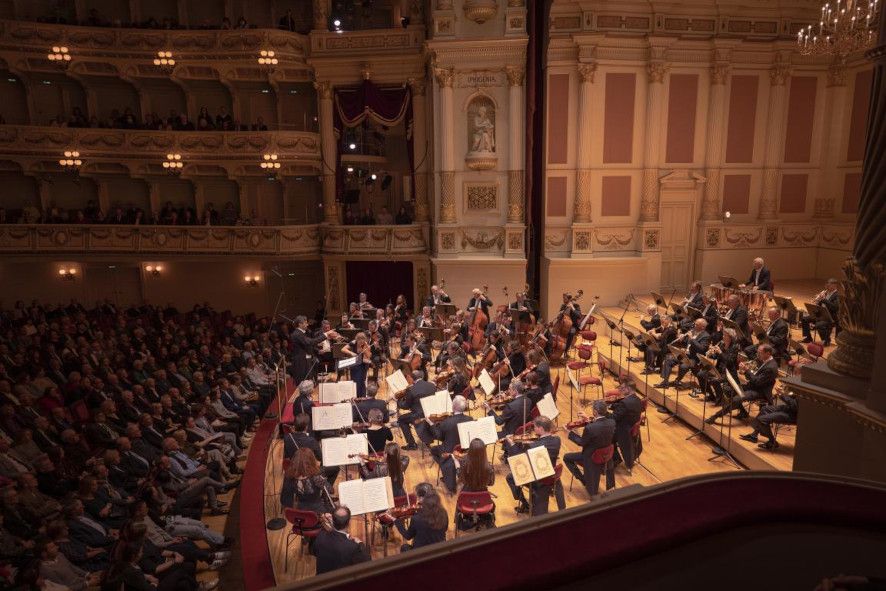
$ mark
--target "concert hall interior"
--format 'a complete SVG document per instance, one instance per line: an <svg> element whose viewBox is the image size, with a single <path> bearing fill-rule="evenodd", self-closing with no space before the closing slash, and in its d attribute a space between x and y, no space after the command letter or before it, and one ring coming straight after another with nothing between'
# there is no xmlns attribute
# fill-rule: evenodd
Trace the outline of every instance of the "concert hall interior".
<svg viewBox="0 0 886 591"><path fill-rule="evenodd" d="M0 0L0 588L51 591L185 591L291 589L710 589L886 590L886 256L886 16L874 0Z"/></svg>

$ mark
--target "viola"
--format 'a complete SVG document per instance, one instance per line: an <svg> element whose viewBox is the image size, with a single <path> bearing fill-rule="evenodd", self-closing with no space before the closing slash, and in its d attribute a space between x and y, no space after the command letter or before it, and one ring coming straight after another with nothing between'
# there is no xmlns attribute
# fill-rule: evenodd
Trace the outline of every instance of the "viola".
<svg viewBox="0 0 886 591"><path fill-rule="evenodd" d="M398 507L394 507L388 510L388 514L395 519L402 519L411 517L415 515L419 510L420 506L416 504L412 505L407 505Z"/></svg>
<svg viewBox="0 0 886 591"><path fill-rule="evenodd" d="M490 398L487 402L491 407L495 408L499 408L504 406L515 399L515 395L508 393L501 393Z"/></svg>
<svg viewBox="0 0 886 591"><path fill-rule="evenodd" d="M442 421L447 418L452 416L452 413L440 413L438 414L432 414L427 418L434 423L438 423Z"/></svg>

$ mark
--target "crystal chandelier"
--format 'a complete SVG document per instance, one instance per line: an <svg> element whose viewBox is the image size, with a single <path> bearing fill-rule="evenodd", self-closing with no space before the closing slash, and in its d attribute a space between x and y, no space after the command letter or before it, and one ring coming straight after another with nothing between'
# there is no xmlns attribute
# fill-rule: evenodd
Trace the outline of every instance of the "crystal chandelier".
<svg viewBox="0 0 886 591"><path fill-rule="evenodd" d="M853 52L862 51L872 46L876 38L876 29L879 14L880 0L838 0L824 4L821 9L820 19L818 25L809 25L798 32L797 39L799 50L803 55L833 55L842 59Z"/></svg>

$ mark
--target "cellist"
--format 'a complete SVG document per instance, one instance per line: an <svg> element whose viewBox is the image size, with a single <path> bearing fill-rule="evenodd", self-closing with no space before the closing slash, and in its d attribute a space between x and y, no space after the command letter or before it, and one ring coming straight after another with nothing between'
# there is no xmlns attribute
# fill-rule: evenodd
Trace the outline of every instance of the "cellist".
<svg viewBox="0 0 886 591"><path fill-rule="evenodd" d="M487 295L478 288L474 288L472 291L472 297L469 301L467 308L467 312L473 312L475 308L479 305L481 310L489 317L489 308L494 304L487 296Z"/></svg>
<svg viewBox="0 0 886 591"><path fill-rule="evenodd" d="M572 321L572 325L567 336L563 356L564 358L568 357L568 354L575 337L578 331L578 327L583 317L580 306L569 293L563 293L563 303L560 308L559 313L569 317Z"/></svg>

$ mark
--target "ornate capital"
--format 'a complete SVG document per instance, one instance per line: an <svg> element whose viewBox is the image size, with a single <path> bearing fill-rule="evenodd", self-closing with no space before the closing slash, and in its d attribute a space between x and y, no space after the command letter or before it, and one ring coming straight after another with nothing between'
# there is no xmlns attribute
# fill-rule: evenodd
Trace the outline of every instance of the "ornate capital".
<svg viewBox="0 0 886 591"><path fill-rule="evenodd" d="M424 96L426 89L426 82L424 79L410 78L408 82L412 90L414 96Z"/></svg>
<svg viewBox="0 0 886 591"><path fill-rule="evenodd" d="M884 270L882 263L874 263L863 269L855 258L850 258L842 265L847 280L842 282L845 294L840 297L839 322L842 329L836 338L837 347L827 359L828 367L836 372L864 379L870 378L874 363L874 351L876 339L875 330L877 324Z"/></svg>
<svg viewBox="0 0 886 591"><path fill-rule="evenodd" d="M578 71L581 83L593 83L594 81L596 71L598 66L596 62L592 62L588 63L583 63L578 66Z"/></svg>
<svg viewBox="0 0 886 591"><path fill-rule="evenodd" d="M313 82L314 87L317 91L320 99L323 100L331 100L332 98L333 89L331 83L327 81L320 82Z"/></svg>
<svg viewBox="0 0 886 591"><path fill-rule="evenodd" d="M830 65L827 75L827 86L829 87L838 86L836 87L846 86L846 68L844 63L836 61Z"/></svg>
<svg viewBox="0 0 886 591"><path fill-rule="evenodd" d="M781 63L776 63L770 71L769 73L771 86L784 86L791 74L791 69L789 64Z"/></svg>
<svg viewBox="0 0 886 591"><path fill-rule="evenodd" d="M649 62L646 68L649 83L662 83L669 68L668 64L662 61Z"/></svg>
<svg viewBox="0 0 886 591"><path fill-rule="evenodd" d="M451 88L454 80L454 68L450 67L446 68L442 67L434 67L434 75L439 85L444 88Z"/></svg>
<svg viewBox="0 0 886 591"><path fill-rule="evenodd" d="M516 86L522 86L524 82L525 74L525 70L522 68L509 66L505 68L505 72L508 80L509 86L515 87Z"/></svg>
<svg viewBox="0 0 886 591"><path fill-rule="evenodd" d="M712 85L723 85L725 84L730 72L730 65L727 63L716 63L711 68L711 81Z"/></svg>
<svg viewBox="0 0 886 591"><path fill-rule="evenodd" d="M658 173L657 169L644 169L643 185L641 192L641 200L640 221L659 221L659 208Z"/></svg>

